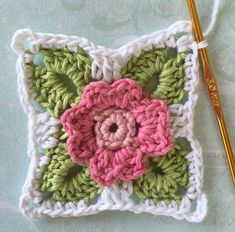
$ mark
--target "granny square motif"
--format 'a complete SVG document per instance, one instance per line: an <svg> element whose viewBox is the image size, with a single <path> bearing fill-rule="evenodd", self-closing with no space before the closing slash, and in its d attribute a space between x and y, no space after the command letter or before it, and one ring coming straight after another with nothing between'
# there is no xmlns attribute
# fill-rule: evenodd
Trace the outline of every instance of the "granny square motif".
<svg viewBox="0 0 235 232"><path fill-rule="evenodd" d="M105 210L127 210L137 213L146 212L157 215L166 215L190 221L201 221L207 213L207 198L202 191L203 179L202 153L199 142L193 136L193 119L194 107L197 100L196 87L198 80L198 45L193 39L191 25L187 20L176 23L165 30L158 31L135 40L118 49L109 49L95 45L86 39L74 36L34 33L28 29L16 31L12 41L12 48L18 55L17 68L20 100L28 117L28 153L31 159L30 166L20 202L20 208L25 215L34 216L48 215L52 217L61 216L65 217L95 214Z"/></svg>

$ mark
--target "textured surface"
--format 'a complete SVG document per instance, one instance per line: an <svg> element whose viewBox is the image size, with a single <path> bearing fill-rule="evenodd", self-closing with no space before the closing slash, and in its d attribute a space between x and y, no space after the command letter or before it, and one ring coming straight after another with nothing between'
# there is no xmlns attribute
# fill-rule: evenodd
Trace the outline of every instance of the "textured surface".
<svg viewBox="0 0 235 232"><path fill-rule="evenodd" d="M131 213L109 212L102 213L98 215L75 219L51 219L47 218L29 221L20 215L17 208L22 185L26 176L29 159L26 155L26 118L18 101L15 68L15 57L8 46L15 29L29 27L34 31L38 31L82 35L99 44L112 47L117 47L125 42L147 33L163 28L180 19L188 19L188 15L185 1L176 0L166 1L153 0L139 1L60 1L9 1L1 0L0 5L0 31L1 35L0 40L1 51L0 58L0 90L1 94L0 101L0 121L1 127L0 138L0 177L1 186L0 199L0 231L65 231L95 231L110 231L110 226L115 231L155 231L159 230L164 231L188 231L189 226L191 231L234 231L235 226L234 205L235 194L229 175L223 149L216 124L203 83L199 87L200 95L196 110L196 124L195 133L202 145L204 151L205 169L205 185L209 200L209 215L203 223L190 225L189 223L164 217L158 217L145 214L135 215ZM235 136L234 130L235 126L233 118L235 111L234 97L235 85L234 51L235 28L233 23L235 18L235 4L232 0L222 1L218 22L214 33L208 37L211 61L217 75L226 117L231 137ZM212 1L197 1L204 28L208 23ZM235 140L231 139L234 147Z"/></svg>
<svg viewBox="0 0 235 232"><path fill-rule="evenodd" d="M140 38L129 43L119 49L115 50L95 46L85 39L55 35L31 32L27 29L19 30L15 33L12 43L12 49L21 55L26 50L22 46L27 39L29 48L23 57L20 56L17 62L17 68L20 98L29 120L28 154L32 157L26 182L24 186L19 208L26 214L38 216L45 213L51 216L78 216L92 214L105 210L129 210L136 213L145 212L161 215L171 215L178 219L185 218L190 221L200 221L206 215L207 201L201 189L202 175L202 155L199 143L193 139L193 125L191 115L198 96L194 91L199 79L198 71L197 48L193 45L193 54L188 49L193 40L191 33L190 21L179 21L168 28ZM161 173L161 177L147 174L148 180L152 179L150 187L157 186L157 190L162 193L163 189L169 192L169 182L177 189L175 193L171 192L172 200L176 198L176 193L183 196L180 206L177 202L162 201L155 205L150 199L146 199L145 203L138 202L137 196L132 193L131 182L105 187L97 199L90 199L87 206L82 200L76 205L70 202L62 206L57 194L57 202L51 202L59 183L64 183L59 197L73 195L75 189L80 191L81 183L83 187L84 193L91 190L93 197L95 193L89 185L85 187L74 174L80 171L57 161L64 159L66 155L57 156L62 144L57 145L57 139L64 141L65 136L57 137L61 127L56 126L59 122L54 118L48 118L48 112L42 113L32 106L31 99L55 116L69 103L70 105L79 97L80 89L74 97L78 80L81 84L89 72L83 72L81 68L89 67L90 60L83 56L82 48L93 59L91 67L92 79L102 77L109 82L120 77L120 72L126 68L123 60L127 61L127 68L136 72L135 77L144 84L147 90L150 83L154 93L163 95L165 99L172 100L168 103L171 114L170 123L170 129L174 138L182 137L189 141L192 150L188 155L190 178L182 177L182 181L188 179L190 184L186 191L182 191L184 187L178 181L171 178L180 175L177 166L173 165L173 158L168 162L162 157L157 164L163 164L162 168L158 167L156 172ZM160 129L162 135L154 133L155 139L150 138L156 124L152 121L151 128L147 128L152 114L159 110L159 106L164 108L164 103L156 99L151 100L154 106L146 99L142 102L141 92L133 80L122 80L114 82L111 86L104 82L93 82L84 88L82 99L77 107L66 110L61 119L64 127L68 134L67 146L74 162L89 161L91 175L102 184L113 182L116 177L126 180L125 174L128 168L128 178L134 169L137 159L141 157L141 153L136 151L133 160L129 149L128 156L121 154L125 147L115 150L115 154L107 153L109 161L103 163L105 150L96 149L95 136L99 147L98 137L105 138L107 136L99 136L97 130L102 120L96 122L93 130L93 113L95 121L98 112L114 103L120 110L114 110L118 114L125 113L128 120L136 118L139 128L136 137L138 141L142 136L140 148L144 153L157 155L161 151L153 147L156 141L163 136L168 130ZM106 180L101 176L116 163L122 165L121 172L112 175L111 169L105 176ZM73 61L74 56L63 48L63 57L61 47L67 46L72 52L77 51L77 42L81 48L77 55L77 63ZM37 190L41 181L49 187L45 192L41 193ZM168 48L149 50L154 43L162 48L162 43L167 44ZM183 82L186 84L184 89L187 94L187 102L183 98L182 91L179 91ZM137 175L141 174L144 162L138 161L138 168ZM133 117L127 115L134 102ZM165 114L161 112L161 117L154 117L155 122L163 119ZM174 59L173 50L176 45L179 52ZM47 167L52 170L41 178L42 174ZM97 118L101 118L112 109L107 109ZM186 172L188 166L180 165L181 171ZM41 92L35 99L35 87ZM171 102L178 102L181 98L184 104L171 104ZM182 36L173 36L176 33L187 33ZM158 56L165 54L165 61ZM47 56L40 46L44 50L49 49ZM55 45L59 49L50 51ZM171 143L171 139L167 135L166 140ZM191 200L196 203L192 209ZM113 144L118 148L117 139ZM55 155L50 149L55 147ZM76 194L79 200L84 197ZM150 78L147 85L143 82ZM41 61L37 59L43 53ZM75 91L71 87L74 81ZM174 170L174 172L168 174L168 170ZM48 153L52 154L52 159L49 158ZM166 86L173 81L174 85ZM79 131L83 134L80 140ZM148 56L148 60L143 62L146 56ZM87 146L92 150L89 154ZM159 84L154 84L159 78ZM48 87L53 86L48 93ZM42 206L37 206L42 200ZM181 62L185 58L185 65ZM109 146L113 143L109 139ZM52 182L47 180L53 177ZM120 169L115 167L115 172ZM157 52L157 58L153 58ZM137 106L141 102L142 107ZM125 145L124 141L119 145ZM166 146L162 151L170 147ZM40 148L49 149L44 151ZM50 188L51 182L54 187ZM42 156L45 151L46 156ZM33 212L29 209L33 207ZM142 124L142 116L144 120ZM148 192L152 192L149 188Z"/></svg>

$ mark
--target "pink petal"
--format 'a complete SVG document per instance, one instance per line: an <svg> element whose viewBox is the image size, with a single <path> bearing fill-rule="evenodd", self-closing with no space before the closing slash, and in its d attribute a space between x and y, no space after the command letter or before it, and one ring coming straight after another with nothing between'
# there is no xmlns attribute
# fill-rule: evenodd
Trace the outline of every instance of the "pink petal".
<svg viewBox="0 0 235 232"><path fill-rule="evenodd" d="M137 102L141 100L146 96L142 91L141 87L134 81L129 79L121 79L116 81L111 85L103 81L95 82L88 85L84 88L83 97L82 101L88 109L99 112L109 107L115 107L123 109L131 109L139 103Z"/></svg>
<svg viewBox="0 0 235 232"><path fill-rule="evenodd" d="M146 161L147 157L143 155L142 151L139 149L134 149L130 147L126 147L118 150L110 150L103 148L98 149L94 157L90 161L90 169L91 175L95 180L98 183L104 186L109 186L115 182L119 179L126 181L132 180L137 178L144 174L145 169L146 165Z"/></svg>
<svg viewBox="0 0 235 232"><path fill-rule="evenodd" d="M79 104L72 108L65 111L60 120L64 128L69 134L73 134L78 128L79 130L79 122L80 118L84 118L84 116L90 114L90 110L87 110L86 106L83 104L79 103ZM89 119L91 119L90 116Z"/></svg>
<svg viewBox="0 0 235 232"><path fill-rule="evenodd" d="M121 165L122 165L122 169L120 171L118 176L120 180L128 181L136 179L143 175L146 169L147 156L143 154L143 153L140 148L135 149L131 147L127 147L117 151L115 155L115 161Z"/></svg>
<svg viewBox="0 0 235 232"><path fill-rule="evenodd" d="M107 101L103 101L106 100L102 98L105 94L106 96L110 88L110 86L107 82L103 81L98 81L100 82L93 82L86 86L85 87L83 92L82 101L85 106L86 104L87 109L90 109L94 107L95 106L99 108L102 110L109 106L109 103L108 103L110 99L107 99Z"/></svg>
<svg viewBox="0 0 235 232"><path fill-rule="evenodd" d="M145 99L140 102L139 106L134 109L133 112L136 118L136 122L140 125L137 136L137 141L140 145L141 151L151 156L157 156L165 154L173 148L173 139L170 133L169 126L169 120L170 114L168 110L167 105L161 100L155 100L157 99L151 100Z"/></svg>
<svg viewBox="0 0 235 232"><path fill-rule="evenodd" d="M90 173L94 180L101 185L106 186L108 186L112 184L117 181L121 166L117 165L116 166L114 161L115 157L115 151L103 148L99 148L96 152L94 156L90 159Z"/></svg>
<svg viewBox="0 0 235 232"><path fill-rule="evenodd" d="M94 134L94 122L92 113L84 107L84 105L80 104L73 108L66 111L63 115L61 119L61 123L62 123L64 128L68 134L68 138L67 143L68 151L71 157L74 162L79 163L88 162L93 155L97 148L95 135Z"/></svg>

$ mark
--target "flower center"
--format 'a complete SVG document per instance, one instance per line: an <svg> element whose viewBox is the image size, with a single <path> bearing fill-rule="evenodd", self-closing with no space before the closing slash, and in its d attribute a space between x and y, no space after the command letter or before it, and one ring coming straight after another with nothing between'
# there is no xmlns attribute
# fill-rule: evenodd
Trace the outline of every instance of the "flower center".
<svg viewBox="0 0 235 232"><path fill-rule="evenodd" d="M118 127L116 123L114 123L112 124L111 125L109 129L111 133L112 132L115 133L118 129Z"/></svg>
<svg viewBox="0 0 235 232"><path fill-rule="evenodd" d="M131 145L132 146L136 144L135 140L136 132L136 124L135 119L133 114L127 110L114 108L112 107L94 116L95 122L96 120L95 128L96 140L99 147L105 147L114 150Z"/></svg>

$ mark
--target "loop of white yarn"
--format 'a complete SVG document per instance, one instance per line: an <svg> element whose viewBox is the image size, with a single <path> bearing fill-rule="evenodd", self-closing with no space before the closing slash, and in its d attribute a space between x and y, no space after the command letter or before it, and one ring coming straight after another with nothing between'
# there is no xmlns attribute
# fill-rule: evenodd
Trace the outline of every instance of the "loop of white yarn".
<svg viewBox="0 0 235 232"><path fill-rule="evenodd" d="M207 28L204 32L203 34L204 36L208 36L213 29L215 25L219 9L220 0L219 2L219 0L215 0L214 3L212 12L211 16L211 20Z"/></svg>

